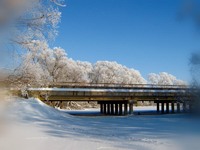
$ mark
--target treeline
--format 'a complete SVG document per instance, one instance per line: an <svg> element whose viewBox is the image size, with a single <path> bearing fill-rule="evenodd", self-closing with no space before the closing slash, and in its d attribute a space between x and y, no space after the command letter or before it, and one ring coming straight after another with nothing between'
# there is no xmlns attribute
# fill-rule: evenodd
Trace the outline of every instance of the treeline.
<svg viewBox="0 0 200 150"><path fill-rule="evenodd" d="M44 41L33 40L33 41L23 45L28 51L23 55L20 65L15 70L13 75L13 79L16 80L18 85L43 86L47 86L53 83L64 82L70 82L93 83L106 83L129 84L146 84L173 85L178 85L187 84L183 81L178 79L174 76L165 72L157 74L153 73L150 73L147 80L144 79L139 71L122 65L116 62L104 61L98 61L94 64L89 63L91 62L76 61L68 57L66 51L60 47L50 48L46 42Z"/></svg>

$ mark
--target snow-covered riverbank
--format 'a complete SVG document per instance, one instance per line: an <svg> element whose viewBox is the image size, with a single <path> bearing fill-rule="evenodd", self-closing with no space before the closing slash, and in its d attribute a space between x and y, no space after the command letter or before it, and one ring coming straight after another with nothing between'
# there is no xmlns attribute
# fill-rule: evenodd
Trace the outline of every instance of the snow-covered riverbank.
<svg viewBox="0 0 200 150"><path fill-rule="evenodd" d="M199 148L199 142L195 142L200 140L199 132L199 121L188 116L182 115L173 115L139 116L108 117L78 117L69 115L65 112L54 109L35 99L31 99L27 100L18 100L11 103L7 110L7 121L1 126L0 147L1 150L93 150L97 149L106 150L129 149L144 150L163 150L168 149L172 150L185 149L185 150L192 149L194 150ZM143 110L142 106L140 109Z"/></svg>

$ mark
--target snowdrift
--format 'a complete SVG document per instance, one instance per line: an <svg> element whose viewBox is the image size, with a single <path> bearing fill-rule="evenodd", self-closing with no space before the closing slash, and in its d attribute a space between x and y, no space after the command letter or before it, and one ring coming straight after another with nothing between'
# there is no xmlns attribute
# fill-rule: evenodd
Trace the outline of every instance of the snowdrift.
<svg viewBox="0 0 200 150"><path fill-rule="evenodd" d="M14 112L14 114L18 114L18 117L23 118L23 117L28 118L34 118L51 119L69 119L74 117L62 112L47 105L38 99L33 98L27 99L16 99L14 100L14 104L12 106L12 110L10 110Z"/></svg>
<svg viewBox="0 0 200 150"><path fill-rule="evenodd" d="M27 100L17 98L11 102L7 112L7 116L11 121L5 127L3 136L0 136L0 150L46 150L44 149L52 150L62 149L63 150L78 150L82 149L89 150L100 149L115 150L119 149L154 150L164 150L169 148L172 150L185 150L192 149L196 150L200 146L198 141L200 140L199 131L199 121L183 115L172 115L150 116L137 116L115 117L74 117L62 111L57 110L48 106L37 99L32 98Z"/></svg>

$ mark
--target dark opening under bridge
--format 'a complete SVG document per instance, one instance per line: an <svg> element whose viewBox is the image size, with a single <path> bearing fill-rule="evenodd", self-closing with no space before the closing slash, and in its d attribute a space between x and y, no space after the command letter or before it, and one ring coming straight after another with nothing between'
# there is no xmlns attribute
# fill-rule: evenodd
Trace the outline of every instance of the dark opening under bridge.
<svg viewBox="0 0 200 150"><path fill-rule="evenodd" d="M181 109L184 110L188 109L189 111L192 106L192 101L191 103L192 95L192 90L184 85L161 85L137 84L133 85L111 84L102 84L64 83L59 84L53 84L48 88L29 88L28 91L29 95L36 97L45 102L59 102L61 105L63 101L89 101L87 102L96 101L100 106L100 113L108 115L125 115L133 113L133 105L140 101L153 101L157 106L157 113L170 113L181 112ZM171 105L171 110L169 109Z"/></svg>

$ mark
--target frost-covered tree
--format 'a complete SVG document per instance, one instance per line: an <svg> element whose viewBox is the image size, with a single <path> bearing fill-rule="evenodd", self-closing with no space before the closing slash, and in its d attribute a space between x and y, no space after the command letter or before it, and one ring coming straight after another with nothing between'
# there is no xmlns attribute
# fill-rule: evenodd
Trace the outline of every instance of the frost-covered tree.
<svg viewBox="0 0 200 150"><path fill-rule="evenodd" d="M20 67L16 69L16 73L18 77L22 80L28 81L29 84L34 83L32 84L46 85L54 83L62 82L95 83L99 83L136 84L145 84L147 83L138 70L132 69L117 63L118 62L103 61L99 61L92 65L91 63L87 62L80 61L76 61L68 57L66 51L63 49L58 47L52 48L49 47L46 41L34 40L23 46L28 50L23 57ZM161 85L183 85L187 84L183 81L178 79L174 76L165 72L162 72L158 74L152 73L148 75L148 83L152 84Z"/></svg>
<svg viewBox="0 0 200 150"><path fill-rule="evenodd" d="M28 82L28 84L33 82L40 82L42 79L42 75L44 71L43 71L41 66L39 62L40 60L40 55L43 50L48 48L48 46L45 42L35 41L30 42L32 43L26 44L26 48L28 49L27 53L22 57L22 61L21 65L17 68L15 73L17 78L22 82Z"/></svg>
<svg viewBox="0 0 200 150"><path fill-rule="evenodd" d="M57 47L53 48L54 49L49 48L48 44L44 41L40 41L36 40L37 41L33 41L30 43L25 45L28 50L28 51L23 57L22 62L20 66L16 71L19 77L24 77L29 78L29 82L44 84L49 84L53 82L57 82L62 79L63 75L63 70L67 63L67 55L65 51L61 48Z"/></svg>
<svg viewBox="0 0 200 150"><path fill-rule="evenodd" d="M163 85L185 85L187 84L183 81L178 79L174 76L170 74L165 72L162 72L158 74L152 73L151 72L148 76L148 81L150 84Z"/></svg>
<svg viewBox="0 0 200 150"><path fill-rule="evenodd" d="M61 80L62 80L63 75L63 69L66 67L67 63L67 55L64 49L57 47L56 47L52 49L49 49L42 51L40 58L40 62L39 62L45 72L47 72L49 77L47 77L48 80L52 82L57 82Z"/></svg>
<svg viewBox="0 0 200 150"><path fill-rule="evenodd" d="M37 60L38 59L37 55L42 52L42 48L38 49L30 46L36 46L36 41L44 41L44 43L48 43L49 41L54 39L57 34L57 29L59 21L60 23L61 13L59 10L59 6L63 6L63 0L0 0L0 48L1 64L16 60L17 59L16 54L22 54L22 49L28 50L26 55L20 61L26 62L25 69L23 68L24 73L22 74L34 78L40 79L42 74L37 73L33 71L38 69L43 69ZM9 61L5 61L2 63L2 57L13 57ZM15 50L20 51L20 52L15 53ZM34 54L34 50L36 51ZM31 60L31 62L27 62Z"/></svg>
<svg viewBox="0 0 200 150"><path fill-rule="evenodd" d="M91 82L90 79L90 75L92 71L93 67L91 63L90 62L82 61L77 61L76 63L79 68L81 76L80 82L84 82L88 83Z"/></svg>
<svg viewBox="0 0 200 150"><path fill-rule="evenodd" d="M59 47L51 48L48 45L45 41L34 40L28 44L25 45L25 47L28 51L27 52L23 57L20 67L17 68L15 72L20 79L27 79L29 80L29 84L31 83L43 85L47 85L49 84L61 82L89 82L89 75L92 69L92 64L88 62L86 62L76 61L72 59L67 57L67 54L65 50Z"/></svg>
<svg viewBox="0 0 200 150"><path fill-rule="evenodd" d="M64 77L63 79L65 79L62 81L67 82L81 82L82 76L82 72L76 62L76 61L70 58L67 58L67 62L66 62L67 64L63 71L64 73Z"/></svg>
<svg viewBox="0 0 200 150"><path fill-rule="evenodd" d="M21 79L28 79L30 85L32 83L42 85L47 85L52 83L65 82L93 83L108 83L131 84L142 84L146 83L145 79L141 75L139 71L132 69L130 69L115 62L103 61L99 61L93 65L88 62L76 61L71 58L68 58L66 52L62 49L57 47L52 49L48 46L46 42L40 41L33 41L25 46L29 50L24 56L20 67L16 69L17 76Z"/></svg>
<svg viewBox="0 0 200 150"><path fill-rule="evenodd" d="M14 30L13 30L15 39L10 39L13 41L19 44L26 44L33 40L48 40L54 38L55 35L57 35L57 31L56 29L58 24L60 20L61 14L55 4L48 0L31 0L31 4L26 6L27 7L21 15L17 19L15 23Z"/></svg>
<svg viewBox="0 0 200 150"><path fill-rule="evenodd" d="M48 40L54 38L57 33L57 26L60 20L61 14L62 13L58 10L58 6L60 6L63 4L63 0L1 0L0 3L0 31L4 31L5 32L1 32L0 37L4 36L3 37L8 39L8 43L7 41L6 44L10 44L13 46L21 46L27 44L33 40Z"/></svg>
<svg viewBox="0 0 200 150"><path fill-rule="evenodd" d="M95 65L94 63L93 69L90 75L90 79L92 83L112 83L129 84L138 84L147 83L141 75L139 71L132 69L130 69L117 63L117 62L102 61L98 61Z"/></svg>

